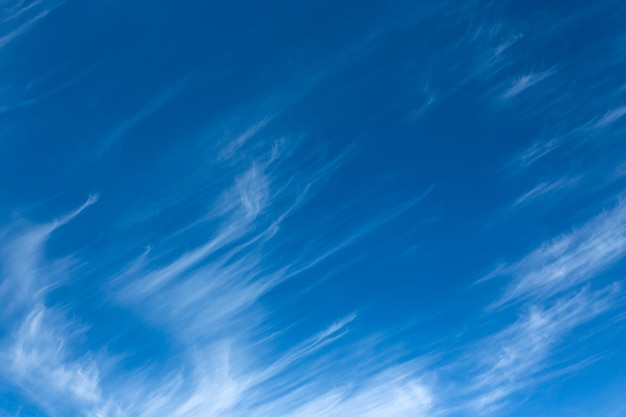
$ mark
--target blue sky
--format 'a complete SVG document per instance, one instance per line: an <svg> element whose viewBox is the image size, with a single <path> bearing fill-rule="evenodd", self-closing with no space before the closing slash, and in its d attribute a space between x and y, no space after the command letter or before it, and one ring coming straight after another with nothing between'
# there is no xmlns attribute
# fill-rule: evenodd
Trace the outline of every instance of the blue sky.
<svg viewBox="0 0 626 417"><path fill-rule="evenodd" d="M243 417L626 416L626 295L624 287L626 268L626 3L619 1L331 1L268 2L0 0L0 417Z"/></svg>

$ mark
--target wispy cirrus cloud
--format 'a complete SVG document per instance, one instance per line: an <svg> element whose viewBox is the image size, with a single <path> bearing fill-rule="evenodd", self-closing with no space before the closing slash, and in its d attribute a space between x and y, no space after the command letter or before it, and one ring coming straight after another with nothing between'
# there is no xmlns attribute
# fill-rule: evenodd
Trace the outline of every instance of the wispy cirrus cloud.
<svg viewBox="0 0 626 417"><path fill-rule="evenodd" d="M238 134L235 138L228 141L221 151L220 155L220 159L227 160L235 158L235 153L239 151L244 145L270 123L272 118L268 116L253 124L244 131Z"/></svg>
<svg viewBox="0 0 626 417"><path fill-rule="evenodd" d="M540 183L524 194L517 198L513 204L513 208L530 202L548 194L573 188L577 186L582 179L582 176L577 176L575 177L566 177L551 181L545 181Z"/></svg>
<svg viewBox="0 0 626 417"><path fill-rule="evenodd" d="M211 238L194 246L182 240L180 247L161 252L154 244L111 282L112 302L143 316L147 324L164 330L173 342L183 347L179 354L181 365L170 369L165 373L138 372L130 375L133 384L122 389L105 388L101 407L118 404L120 416L140 414L149 417L163 414L182 416L261 415L266 414L297 415L303 410L323 414L330 405L351 415L379 412L387 404L391 415L404 416L420 407L425 410L430 407L432 396L411 365L395 365L394 371L378 367L364 371L361 381L349 380L330 389L311 382L324 371L332 373L326 348L349 335L348 327L357 317L353 313L337 321L324 330L278 354L272 354L264 361L255 360L251 350L271 351L268 344L274 338L267 334L267 315L259 301L279 284L315 266L414 207L424 196L403 203L344 238L333 237L314 250L286 260L274 259L274 246L281 238L282 224L310 199L317 183L325 181L342 160L305 164L306 172L302 171L302 163L290 164L293 148L284 153L270 140L255 137L254 149L265 148L265 152L249 153L246 159L228 152L221 154L232 159L218 168L231 179L216 194L210 211L181 229L183 235L207 228L211 231ZM243 145L239 136L223 146L232 150ZM252 140L258 127L253 127L245 141ZM352 368L353 364L341 362L343 367Z"/></svg>
<svg viewBox="0 0 626 417"><path fill-rule="evenodd" d="M305 360L341 336L344 328L351 319L349 318L332 325L312 338L301 343L283 354L275 361L266 362L261 366L253 361L241 359L251 354L246 346L235 338L221 340L211 344L200 345L188 353L185 367L166 376L148 378L144 375L136 375L131 384L121 386L111 392L115 394L116 403L119 407L119 415L139 415L149 417L160 415L164 412L176 416L218 416L222 415L243 416L250 413L261 415L267 404L277 397L281 398L281 392L292 390L305 385L298 377L289 371L290 367L301 361ZM279 405L278 401L268 408L274 412L284 412L286 404Z"/></svg>
<svg viewBox="0 0 626 417"><path fill-rule="evenodd" d="M7 11L7 15L2 17L0 24L0 48L4 47L24 34L56 8L64 4L64 1L46 1L37 0L26 3L23 1L16 1L9 5L3 7Z"/></svg>
<svg viewBox="0 0 626 417"><path fill-rule="evenodd" d="M563 370L553 357L569 333L611 309L619 287L593 292L584 290L546 302L551 294L559 294L587 280L619 258L626 249L622 202L574 231L550 241L520 261L502 269L513 278L499 305L504 306L514 299L531 300L518 320L482 340L461 348L461 357L445 350L435 353L454 358L440 369L435 361L404 360L371 345L357 367L350 352L363 350L362 341L350 331L359 318L353 313L279 352L272 350L274 335L260 300L280 283L352 244L413 207L429 193L407 201L343 239L334 236L327 245L284 264L270 261L273 252L267 247L279 232L266 233L277 220L295 213L292 200L284 211L275 211L274 202L289 189L277 184L274 164L280 160L279 154L270 165L254 162L235 176L218 197L208 221L214 223L214 237L194 247L183 245L174 258L158 251L146 252L112 282L113 302L145 318L147 326L161 327L179 350L175 360L161 361L159 367L119 368L112 357L81 347L81 324L68 321L60 310L42 306L46 291L28 307L15 331L14 343L3 345L2 354L11 365L3 375L13 385L31 387L25 392L51 414L72 409L88 415L153 417L166 414L185 417L268 415L404 416L452 415L456 412L487 413L503 408L513 394L527 390ZM5 241L14 252L2 252L21 261L4 265L31 265L35 288L45 281L51 261L42 255L46 239L98 200L94 195L76 210L42 227L33 226ZM34 230L40 231L28 246L12 245ZM468 376L463 389L450 390L459 374ZM66 398L63 402L54 401L57 395Z"/></svg>
<svg viewBox="0 0 626 417"><path fill-rule="evenodd" d="M480 342L473 353L460 362L467 360L467 366L474 369L465 371L473 376L464 389L466 409L489 414L503 407L511 395L559 374L569 365L563 363L555 364L555 356L567 335L587 323L613 308L617 303L620 290L619 286L614 286L593 292L584 290L559 298L545 306L538 304L530 304L516 322ZM573 357L573 364L582 359Z"/></svg>
<svg viewBox="0 0 626 417"><path fill-rule="evenodd" d="M547 139L542 139L537 141L522 151L515 159L524 167L528 167L538 162L566 145L571 149L578 149L595 138L602 134L613 132L614 125L626 114L626 107L617 107L605 113L604 115L590 119L586 122L568 129L563 129L558 133L553 135Z"/></svg>
<svg viewBox="0 0 626 417"><path fill-rule="evenodd" d="M534 143L519 155L519 160L523 166L529 166L560 147L566 141L566 136L558 136L548 140L538 141Z"/></svg>
<svg viewBox="0 0 626 417"><path fill-rule="evenodd" d="M517 262L501 265L494 271L477 282L483 284L497 277L507 278L502 295L487 308L486 317L507 313L516 308L522 311L516 321L478 342L464 354L452 368L455 372L472 376L464 384L460 397L450 398L453 408L487 415L500 412L516 393L528 390L547 381L586 366L589 358L573 353L562 357L563 348L569 350L590 331L580 329L585 325L620 307L623 301L622 285L619 281L597 290L591 290L590 281L614 265L626 255L626 219L623 200L621 199L610 207L573 230L548 240ZM576 340L571 336L576 331Z"/></svg>
<svg viewBox="0 0 626 417"><path fill-rule="evenodd" d="M79 338L81 328L69 322L57 312L40 304L32 308L23 319L20 326L11 334L12 341L0 345L0 354L3 364L2 378L16 384L50 414L54 414L55 410L73 408L77 404L88 409L101 402L100 374L96 360L89 354L83 355L72 353L68 348L71 340Z"/></svg>
<svg viewBox="0 0 626 417"><path fill-rule="evenodd" d="M259 299L278 285L316 266L416 206L429 192L405 202L342 237L323 239L316 237L317 244L281 264L268 262L272 253L271 246L279 241L282 224L300 208L314 192L313 185L326 180L345 155L325 163L315 164L304 173L299 165L291 166L287 160L292 157L292 148L284 153L269 141L266 152L262 152L253 159L231 155L235 168L231 184L224 187L218 194L210 211L199 220L191 222L192 227L185 232L211 224L212 235L210 239L192 248L185 244L186 250L167 262L161 263L154 249L140 256L130 272L125 272L112 282L114 297L124 305L137 307L150 319L165 325L176 334L180 331L182 337L206 337L227 331L238 332L250 330L250 326L259 324L249 315ZM257 140L257 148L267 141L262 138ZM238 144L242 138L236 137L231 142ZM233 145L229 142L223 146L230 150ZM254 125L251 131L255 131L263 125ZM226 173L231 169L231 164L226 164Z"/></svg>
<svg viewBox="0 0 626 417"><path fill-rule="evenodd" d="M184 88L186 80L184 78L165 89L146 103L137 111L131 116L121 122L113 129L105 134L97 150L97 156L103 155L123 137L145 120L159 110L171 99Z"/></svg>
<svg viewBox="0 0 626 417"><path fill-rule="evenodd" d="M519 261L499 268L497 274L501 276L511 276L512 280L502 296L492 307L499 307L512 302L527 299L542 299L562 292L593 278L622 258L626 253L626 211L624 203L621 199L613 207L604 211L580 227L546 242Z"/></svg>
<svg viewBox="0 0 626 417"><path fill-rule="evenodd" d="M16 385L48 413L54 414L57 410L71 408L78 404L88 408L100 402L99 371L94 358L89 354L84 355L72 353L69 347L70 341L78 339L82 331L80 324L69 321L62 312L46 306L47 296L52 287L60 285L66 275L66 266L63 262L47 260L45 256L45 245L52 234L78 216L86 209L97 202L98 196L93 194L77 209L46 224L34 225L19 223L5 229L0 240L0 258L2 265L2 279L0 287L0 296L7 301L0 310L0 317L7 319L7 324L1 327L10 335L0 343L0 357L4 365L0 374L0 378L11 384Z"/></svg>
<svg viewBox="0 0 626 417"><path fill-rule="evenodd" d="M317 396L310 401L302 403L296 408L281 415L290 416L307 416L314 417L331 416L366 417L384 415L395 417L429 416L436 405L436 400L428 385L418 378L411 375L401 367L393 368L376 375L362 383L359 389L348 387L337 388Z"/></svg>
<svg viewBox="0 0 626 417"><path fill-rule="evenodd" d="M504 407L515 393L530 389L563 370L553 357L568 334L613 308L618 286L595 292L584 290L547 301L552 294L558 294L588 280L621 257L626 247L624 212L622 202L570 233L550 241L520 261L502 269L513 278L498 305L510 305L513 299L530 300L519 319L481 340L460 348L461 352L438 351L434 354L452 359L445 366L410 355L409 359L386 351L351 332L360 316L351 313L315 333L276 351L273 344L282 329L272 329L261 299L279 284L308 268L313 267L415 207L429 192L389 209L346 236L329 236L325 244L283 263L275 261L271 243L280 237L281 224L307 200L290 187L312 193L308 180L325 175L291 175L288 188L276 178L284 178L280 154L267 158L264 154L237 164L234 175L215 198L212 212L200 223L187 219L198 227L211 222L212 237L193 245L186 242L164 251L155 245L119 274L107 288L113 295L109 301L144 318L146 327L158 327L177 348L176 358L154 360L154 366L117 366L113 357L81 345L82 324L68 320L59 308L43 307L47 291L42 291L34 303L29 301L10 342L2 346L2 355L11 366L2 375L10 384L29 387L24 392L51 415L69 410L88 415L157 417L164 414L183 417L270 415L301 416L366 416L385 415L400 417L494 412ZM44 246L48 237L96 203L98 197L92 196L81 207L43 226L26 227L18 233L4 235L4 264L12 270L5 282L16 282L21 265L28 265L34 287L42 287L54 262L45 256ZM461 374L467 378L462 389L452 389ZM359 363L352 360L358 351ZM22 239L28 244L14 245Z"/></svg>
<svg viewBox="0 0 626 417"><path fill-rule="evenodd" d="M595 127L600 128L604 128L609 126L615 123L623 117L626 116L626 105L621 107L615 108L609 111L596 122Z"/></svg>
<svg viewBox="0 0 626 417"><path fill-rule="evenodd" d="M517 399L546 382L585 364L586 352L576 350L578 339L587 336L586 326L622 304L620 284L597 290L590 282L621 260L626 250L626 214L621 201L580 226L547 241L490 275L507 277L501 291L489 308L484 297L459 301L452 281L430 286L431 271L394 264L378 273L367 270L399 258L395 229L410 230L424 200L437 199L445 226L422 235L411 247L422 247L444 276L466 273L464 259L477 251L498 251L498 244L471 234L472 210L454 218L459 195L448 196L412 186L413 175L430 179L431 167L403 168L405 154L389 161L393 167L372 174L406 173L405 178L392 177L389 188L366 183L354 193L354 181L367 181L351 174L324 196L319 191L349 160L351 138L331 143L293 132L280 123L299 123L301 116L283 118L274 109L235 119L217 133L178 143L173 155L153 149L165 162L141 159L141 172L150 180L136 181L134 169L96 165L97 175L79 180L112 182L92 222L77 232L72 223L99 199L95 195L67 215L42 225L18 221L0 232L0 299L5 302L0 310L0 338L0 382L49 415L82 415L93 417L381 416L414 417L505 414ZM435 27L416 30L417 21L400 7L395 11L400 27L383 18L384 27L348 55L339 53L342 72L350 73L353 61L379 61L361 59L379 46L400 45L401 61L385 51L392 73L413 67L400 40L407 35L452 43L443 58L432 56L433 75L444 75L423 91L415 116L434 110L447 116L455 113L446 102L454 94L465 117L476 109L461 107L478 99L515 100L542 87L558 85L567 65L559 66L559 80L549 78L553 72L523 72L533 58L521 50L537 39L530 26L492 16L481 0L457 8L437 5L421 22L436 21ZM612 131L624 120L620 106L602 110L555 128L562 132L526 150L523 163L533 164L568 143ZM152 117L160 113L179 90L164 88L147 100L117 125L98 133L101 154L130 136ZM427 298L436 293L445 303L462 304L457 315L412 330L421 334L450 325L439 344L399 329L408 314L432 316ZM536 185L513 201L519 207L573 188L582 180L551 172L524 181ZM352 303L382 300L388 291L404 292L397 305L372 319ZM5 22L27 22L44 0L16 2ZM242 71L233 100L258 80ZM95 248L71 247L74 234L96 240ZM337 89L343 74L329 80L334 94L349 94L358 83ZM316 288L320 293L342 289L314 300L310 288L329 276L338 280ZM405 100L393 96L390 112L411 111ZM183 32L159 47L169 54L187 34ZM444 173L451 183L462 176L470 194L472 183L462 171ZM447 246L460 230L468 235L467 246ZM352 125L333 125L331 134L350 135ZM377 81L378 70L365 71L355 64L368 83ZM280 68L278 59L258 68ZM354 108L354 119L360 125L361 108ZM288 95L302 97L299 85ZM201 59L195 56L187 65L197 66ZM360 293L351 300L342 291ZM310 126L324 123L312 116ZM551 115L567 113L551 107ZM417 305L408 312L402 303ZM175 67L184 70L184 58Z"/></svg>
<svg viewBox="0 0 626 417"><path fill-rule="evenodd" d="M0 284L0 293L7 301L3 307L10 311L15 308L29 307L34 302L41 301L49 287L58 284L63 267L62 263L49 263L44 266L44 246L52 233L79 215L86 209L97 202L99 197L97 194L93 194L79 207L73 211L46 224L40 225L30 225L20 222L12 227L6 227L0 234L0 255L2 259L2 269L3 279Z"/></svg>
<svg viewBox="0 0 626 417"><path fill-rule="evenodd" d="M556 71L555 69L551 69L546 71L540 72L531 72L517 78L513 80L508 88L502 93L501 98L504 99L510 99L520 94L549 77L553 75Z"/></svg>
<svg viewBox="0 0 626 417"><path fill-rule="evenodd" d="M249 350L258 348L244 325L228 320L228 314L238 315L249 322L259 324L258 310L249 308L266 289L259 292L255 283L247 278L258 265L245 256L231 265L212 263L189 274L185 268L176 269L175 284L151 289L152 294L161 293L148 308L162 307L155 314L172 318L163 322L174 335L179 334L187 347L182 353L182 367L157 372L139 369L119 373L110 365L116 361L101 352L85 351L81 344L83 324L67 320L62 311L44 306L47 291L42 291L33 299L25 293L21 300L25 311L14 322L19 323L12 331L14 336L3 341L0 352L4 364L2 378L10 384L21 387L26 395L50 415L75 410L87 415L129 416L136 415L151 417L166 414L180 417L264 414L299 415L305 411L314 415L327 414L331 408L336 415L375 415L385 409L388 415L401 417L430 409L433 401L432 393L416 373L418 369L412 363L365 372L364 377L330 388L323 388L312 382L312 377L331 365L323 350L348 334L348 327L357 317L354 313L330 325L317 334L268 360L255 361ZM18 282L24 271L19 266L29 265L33 287L44 288L51 261L44 256L44 246L51 233L74 219L98 199L94 195L74 211L43 226L32 226L2 242L14 252L3 252L3 260L19 258L19 262L5 262L4 284L9 286ZM242 204L240 217L250 219L250 213L260 214ZM347 357L334 366L354 367ZM21 239L25 239L30 245L13 245ZM180 332L182 323L189 328L190 332ZM292 372L293 366L305 371ZM37 239L24 238L35 233ZM220 334L216 329L229 330Z"/></svg>
<svg viewBox="0 0 626 417"><path fill-rule="evenodd" d="M45 84L50 83L50 79L60 75L62 71L58 68L48 71L35 79L25 84L16 82L6 87L4 93L4 101L0 106L0 113L2 113L37 104L52 97L78 81L87 74L93 70L96 66L92 66L81 72L73 75L57 83L52 83L53 87L41 87Z"/></svg>

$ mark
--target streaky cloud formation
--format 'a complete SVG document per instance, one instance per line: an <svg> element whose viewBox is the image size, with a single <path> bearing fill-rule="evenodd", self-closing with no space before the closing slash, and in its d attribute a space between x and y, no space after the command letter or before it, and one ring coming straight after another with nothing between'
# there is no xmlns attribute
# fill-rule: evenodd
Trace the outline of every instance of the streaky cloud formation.
<svg viewBox="0 0 626 417"><path fill-rule="evenodd" d="M3 5L3 12L8 13L0 21L0 48L3 48L35 26L39 21L47 16L52 11L56 8L62 5L64 1L42 1L25 2L23 1L8 1L6 5Z"/></svg>
<svg viewBox="0 0 626 417"><path fill-rule="evenodd" d="M518 78L513 81L511 86L502 94L502 99L509 99L514 97L542 81L548 77L554 74L555 70L548 70L543 72L535 73L530 73L525 75Z"/></svg>
<svg viewBox="0 0 626 417"><path fill-rule="evenodd" d="M595 124L599 128L603 128L611 125L619 120L626 115L626 106L621 106L623 107L616 108L609 111Z"/></svg>
<svg viewBox="0 0 626 417"><path fill-rule="evenodd" d="M545 181L540 183L514 201L513 206L519 206L530 202L547 194L575 187L581 181L582 177L578 176L579 177L567 178L560 178L554 181Z"/></svg>
<svg viewBox="0 0 626 417"><path fill-rule="evenodd" d="M559 298L546 308L539 305L531 305L526 313L515 322L505 329L483 341L474 363L479 365L475 378L469 386L470 392L480 393L469 401L469 407L482 412L492 412L502 407L504 402L514 393L528 387L542 379L553 377L561 372L559 368L551 369L550 359L562 339L574 330L609 310L614 306L619 288L607 288L591 294L585 290ZM540 374L550 369L547 375Z"/></svg>
<svg viewBox="0 0 626 417"><path fill-rule="evenodd" d="M377 1L335 4L317 2L242 4L103 2L40 0L0 1L0 417L413 417L621 415L624 367L626 231L624 120L623 45L626 9L616 0L590 5L568 2L530 3Z"/></svg>
<svg viewBox="0 0 626 417"><path fill-rule="evenodd" d="M502 297L495 305L497 306L523 298L543 298L552 296L593 278L598 274L618 261L624 256L626 249L626 212L622 198L613 207L605 210L582 226L546 242L519 261L510 265L499 268L498 274L513 276L513 281Z"/></svg>

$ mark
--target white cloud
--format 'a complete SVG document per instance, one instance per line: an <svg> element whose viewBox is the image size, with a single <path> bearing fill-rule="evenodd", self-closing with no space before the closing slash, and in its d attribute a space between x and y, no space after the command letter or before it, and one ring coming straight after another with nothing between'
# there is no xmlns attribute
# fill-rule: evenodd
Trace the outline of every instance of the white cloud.
<svg viewBox="0 0 626 417"><path fill-rule="evenodd" d="M528 148L522 152L520 158L521 162L524 166L528 166L539 160L550 153L558 148L564 143L565 139L563 136L559 136L546 141L540 141L536 142Z"/></svg>
<svg viewBox="0 0 626 417"><path fill-rule="evenodd" d="M178 93L184 88L187 79L183 78L172 85L166 88L136 111L133 115L122 121L115 128L108 132L100 142L96 156L101 156L105 154L122 138L148 118L157 112Z"/></svg>
<svg viewBox="0 0 626 417"><path fill-rule="evenodd" d="M79 403L85 408L100 402L99 371L94 361L89 356L73 358L66 348L72 333L80 332L80 329L71 330L71 326L51 310L39 304L25 316L20 326L11 336L8 343L3 344L0 350L3 366L3 376L24 390L42 406L48 410L53 410L63 403Z"/></svg>
<svg viewBox="0 0 626 417"><path fill-rule="evenodd" d="M436 403L435 397L429 386L418 378L404 373L400 366L396 369L392 368L361 382L358 388L348 386L317 394L314 398L309 401L302 403L295 409L281 414L287 417L294 417L298 416L311 417L373 417L382 415L392 417L411 417L428 416ZM271 411L262 415L275 415Z"/></svg>
<svg viewBox="0 0 626 417"><path fill-rule="evenodd" d="M598 128L604 128L609 126L613 124L619 120L626 115L626 105L618 108L613 109L608 112L601 118L597 122L595 126Z"/></svg>
<svg viewBox="0 0 626 417"><path fill-rule="evenodd" d="M623 257L626 252L626 204L621 199L615 206L602 212L580 227L546 242L519 261L499 269L499 274L512 276L512 282L494 306L500 306L519 299L548 297L573 287L591 279Z"/></svg>
<svg viewBox="0 0 626 417"><path fill-rule="evenodd" d="M585 122L559 132L549 139L544 139L537 141L520 153L517 158L522 166L527 167L537 162L548 155L568 144L572 147L576 148L597 137L600 133L610 131L614 124L623 118L626 114L626 106L611 109L602 116L594 118Z"/></svg>
<svg viewBox="0 0 626 417"><path fill-rule="evenodd" d="M32 27L40 20L49 14L50 10L44 10L40 12L40 13L26 21L21 23L19 26L6 33L0 37L0 48L4 47L10 42L22 35Z"/></svg>
<svg viewBox="0 0 626 417"><path fill-rule="evenodd" d="M10 300L0 312L0 317L7 321L3 328L8 334L0 344L0 362L4 363L0 370L0 377L21 389L38 405L51 414L60 409L78 404L88 408L99 403L101 394L99 385L100 373L95 360L89 355L75 355L69 349L70 341L74 340L83 332L79 325L71 323L59 312L45 306L44 302L50 286L61 280L65 271L62 263L45 260L44 245L53 232L73 219L88 207L96 202L99 197L92 195L76 210L47 224L37 226L20 224L9 227L2 236L0 259L2 266L2 284L0 294L4 300Z"/></svg>
<svg viewBox="0 0 626 417"><path fill-rule="evenodd" d="M165 415L185 417L238 416L387 416L396 417L444 415L456 410L488 412L504 405L513 393L529 388L555 368L551 358L565 335L610 308L614 289L595 293L583 292L555 301L547 307L533 305L518 321L487 339L460 361L446 366L468 376L467 387L454 394L440 388L445 382L432 376L441 372L414 361L401 361L385 350L361 350L351 337L350 328L358 316L350 314L303 341L276 352L272 348L273 335L257 300L288 276L337 252L415 206L427 193L401 205L358 229L356 233L290 264L277 267L267 260L258 236L285 213L270 213L270 195L275 195L272 178L253 164L224 193L213 216L222 226L215 238L183 251L168 262L153 266L159 258L146 250L138 262L119 277L115 289L128 306L165 330L179 350L176 361L164 360L140 369L109 368L107 358L88 351L80 344L81 326L40 303L46 292L25 313L10 342L3 344L4 378L24 389L28 396L50 414L67 408L94 417L154 417ZM505 271L520 278L564 268L549 265L560 260L578 261L599 242L623 239L626 213L621 203L581 227L545 245ZM72 213L42 227L28 229L18 237L33 235L22 245L9 245L17 261L6 263L8 269L28 264L34 287L39 286L50 261L43 256L43 245L51 232L70 221L98 199L94 196ZM588 277L621 256L622 244L614 244L612 252L586 257L588 263L571 268Z"/></svg>
<svg viewBox="0 0 626 417"><path fill-rule="evenodd" d="M55 0L47 1L37 0L26 4L22 1L13 2L13 4L1 6L7 13L0 23L0 49L21 36L34 27L39 21L45 17L55 9L63 5L66 0Z"/></svg>
<svg viewBox="0 0 626 417"><path fill-rule="evenodd" d="M554 69L549 70L537 73L530 73L522 76L514 80L511 84L501 96L504 99L509 99L514 97L547 78L555 73Z"/></svg>
<svg viewBox="0 0 626 417"><path fill-rule="evenodd" d="M561 191L572 188L578 185L583 177L579 176L578 177L566 178L562 178L552 181L545 181L540 183L514 201L513 206L517 206L525 204L546 195L557 191Z"/></svg>
<svg viewBox="0 0 626 417"><path fill-rule="evenodd" d="M614 306L620 288L614 286L595 292L583 291L557 299L548 308L532 304L525 314L507 328L484 340L478 345L475 352L467 358L470 374L474 375L467 389L466 407L480 411L489 411L502 406L513 393L531 387L559 369L554 363L553 356L565 337L575 329L604 313ZM574 360L581 360L574 355Z"/></svg>
<svg viewBox="0 0 626 417"><path fill-rule="evenodd" d="M235 157L237 152L241 150L241 148L253 138L271 122L271 117L265 117L251 126L233 139L227 142L220 153L220 159L225 160L230 159Z"/></svg>
<svg viewBox="0 0 626 417"><path fill-rule="evenodd" d="M43 3L43 0L37 0L25 5L24 6L25 0L22 0L11 6L3 6L7 14L2 20L1 24L14 20L29 12Z"/></svg>
<svg viewBox="0 0 626 417"><path fill-rule="evenodd" d="M301 173L298 165L292 173L283 155L274 148L269 157L261 155L245 167L238 161L231 185L218 194L212 209L202 220L211 224L212 237L196 246L186 244L167 256L165 263L154 246L114 280L112 287L117 301L146 319L146 323L162 328L179 348L181 364L163 373L141 372L134 377L130 376L131 384L109 389L107 398L117 399L120 416L137 415L148 417L161 415L188 416L298 415L305 409L320 414L328 404L319 398L336 398L339 409L350 415L375 415L385 409L399 417L431 408L433 395L410 365L388 368L372 362L373 368L358 371L362 379L343 382L333 387L319 385L312 381L323 373L335 374L328 348L349 335L349 326L356 318L355 314L349 315L316 334L277 353L272 353L273 332L266 321L266 314L258 300L278 284L350 245L415 206L428 192L378 217L335 245L329 240L311 252L282 264L273 262L265 245L276 238L280 224L305 202L315 183L326 179L343 158L316 166L308 173ZM351 369L356 365L343 359L341 367ZM289 178L286 186L279 178ZM200 225L192 220L192 229Z"/></svg>
<svg viewBox="0 0 626 417"><path fill-rule="evenodd" d="M51 286L57 284L61 277L62 262L53 262L43 265L44 259L43 253L45 244L53 232L73 219L98 200L98 196L93 194L80 207L66 215L42 225L30 225L19 223L6 228L0 236L0 257L2 261L1 269L3 277L0 287L0 293L7 301L4 306L0 307L0 312L31 305L43 299L45 292Z"/></svg>

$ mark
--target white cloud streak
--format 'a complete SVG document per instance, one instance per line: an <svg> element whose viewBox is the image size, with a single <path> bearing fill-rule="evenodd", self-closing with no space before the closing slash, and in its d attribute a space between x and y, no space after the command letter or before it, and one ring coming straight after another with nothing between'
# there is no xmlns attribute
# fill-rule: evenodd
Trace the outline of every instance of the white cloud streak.
<svg viewBox="0 0 626 417"><path fill-rule="evenodd" d="M514 201L513 206L519 206L533 201L548 194L573 188L579 184L582 178L581 175L577 177L567 178L562 178L552 181L545 181L540 183Z"/></svg>
<svg viewBox="0 0 626 417"><path fill-rule="evenodd" d="M2 283L0 291L3 300L7 301L0 311L0 316L7 320L7 325L3 326L10 336L0 342L0 360L3 364L0 374L1 378L18 387L50 415L54 415L56 410L74 406L89 407L101 401L99 383L100 377L98 366L90 355L77 355L70 352L67 345L82 332L80 326L71 323L59 312L45 305L46 295L52 285L58 285L65 273L63 263L46 261L44 254L44 246L52 233L75 218L99 199L93 194L79 208L47 224L35 226L31 225L16 225L16 231L10 228L2 234L0 257L2 265Z"/></svg>
<svg viewBox="0 0 626 417"><path fill-rule="evenodd" d="M604 211L580 227L546 242L518 262L499 268L498 275L512 276L512 282L498 301L492 307L499 307L517 300L549 297L569 289L583 282L590 280L622 258L626 252L626 205L621 198L615 206Z"/></svg>
<svg viewBox="0 0 626 417"><path fill-rule="evenodd" d="M60 406L69 407L79 403L82 407L90 407L101 401L100 380L99 370L94 360L88 355L75 357L66 349L73 334L81 329L72 330L69 324L51 309L38 304L24 318L19 328L12 334L11 342L1 345L0 354L3 365L3 376L18 386L50 413Z"/></svg>
<svg viewBox="0 0 626 417"><path fill-rule="evenodd" d="M178 365L159 363L157 368L115 370L107 356L80 349L81 324L68 321L60 311L44 306L45 290L32 301L23 294L24 312L10 339L5 340L0 349L5 368L1 377L20 388L50 416L73 409L84 415L96 417L156 417L164 414L181 417L306 416L390 416L394 417L448 415L460 410L471 413L489 413L504 406L512 394L528 389L561 369L551 358L569 333L610 309L619 287L593 292L585 290L546 303L531 303L520 319L486 339L446 368L454 370L451 381L461 374L469 375L469 382L454 393L446 388L446 370L426 369L417 359L410 361L395 360L383 352L361 356L361 365L356 364L350 352L357 347L348 341L358 315L350 314L310 337L278 353L272 351L265 316L258 302L261 296L303 267L312 266L415 206L424 195L387 213L333 247L291 265L271 266L259 238L275 220L270 195L275 195L270 166L252 164L218 197L213 215L220 225L214 238L155 268L147 250L134 266L118 277L113 287L120 301L166 331L180 349ZM621 201L580 228L546 243L517 263L503 267L505 273L514 277L499 306L515 299L544 299L589 279L621 257L626 247L626 211ZM50 261L43 256L43 246L51 233L71 221L99 199L93 195L80 208L43 226L26 227L17 234L3 233L3 263L6 282L17 282L17 277L30 276L31 288L43 288ZM335 344L340 341L346 356L339 355Z"/></svg>
<svg viewBox="0 0 626 417"><path fill-rule="evenodd" d="M597 137L601 133L613 131L614 125L626 115L626 106L615 108L607 112L602 117L596 117L570 129L560 132L549 139L539 140L521 152L516 158L523 167L528 167L534 164L568 144L573 148L576 148L588 141Z"/></svg>
<svg viewBox="0 0 626 417"><path fill-rule="evenodd" d="M337 245L327 244L305 257L274 265L267 259L272 254L264 247L276 237L282 222L305 202L315 183L326 179L339 162L335 161L315 167L312 173L285 173L284 157L276 147L271 147L269 155L262 155L251 162L232 155L239 172L217 197L211 211L203 219L211 224L212 236L208 241L184 250L166 262L160 262L154 246L113 281L111 287L116 302L139 313L149 323L165 330L175 343L183 347L180 354L185 366L167 371L165 375L136 374L131 385L122 384L123 388L109 388L100 408L109 415L150 417L159 415L186 416L302 415L304 411L319 415L331 404L319 398L330 399L344 415L375 415L385 408L396 416L412 415L431 406L433 395L411 369L412 365L363 372L362 386L355 386L356 380L333 387L323 387L311 381L323 370L332 373L325 350L350 333L348 327L357 317L352 314L334 323L319 333L264 361L257 361L250 350L262 348L267 351L266 316L258 300L281 283L376 230L397 216L414 207L425 195L412 200L360 229ZM265 122L261 122L246 133L226 145L226 149L236 149L252 138ZM288 187L279 180L289 177ZM345 362L344 367L355 366Z"/></svg>
<svg viewBox="0 0 626 417"><path fill-rule="evenodd" d="M503 406L510 395L538 383L552 373L558 372L559 368L555 366L551 357L570 332L606 312L614 306L620 287L610 287L593 293L585 290L558 299L547 308L534 304L530 306L525 314L505 329L481 342L476 351L469 358L470 368L477 364L478 368L468 371L474 375L467 389L467 409L488 414Z"/></svg>
<svg viewBox="0 0 626 417"><path fill-rule="evenodd" d="M234 158L236 153L247 143L271 122L271 117L265 117L245 130L245 131L237 136L232 140L229 141L220 153L220 160L226 160Z"/></svg>
<svg viewBox="0 0 626 417"><path fill-rule="evenodd" d="M609 126L615 123L626 115L626 106L622 106L611 110L604 115L595 125L598 128L604 128Z"/></svg>
<svg viewBox="0 0 626 417"><path fill-rule="evenodd" d="M536 73L532 73L532 72L515 79L502 95L502 99L510 99L518 95L554 74L555 70L551 69L546 71Z"/></svg>
<svg viewBox="0 0 626 417"><path fill-rule="evenodd" d="M51 2L35 1L25 5L21 2L17 2L7 16L4 17L0 23L0 49L6 46L11 42L23 35L32 28L42 19L57 7L61 6L65 2ZM4 28L9 26L8 31Z"/></svg>
<svg viewBox="0 0 626 417"><path fill-rule="evenodd" d="M116 127L105 135L101 141L97 151L97 156L101 156L105 154L122 138L159 110L183 88L187 79L185 77L166 89L141 107L135 114L124 120Z"/></svg>

